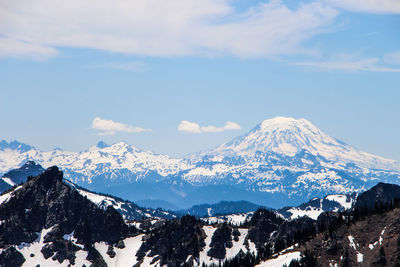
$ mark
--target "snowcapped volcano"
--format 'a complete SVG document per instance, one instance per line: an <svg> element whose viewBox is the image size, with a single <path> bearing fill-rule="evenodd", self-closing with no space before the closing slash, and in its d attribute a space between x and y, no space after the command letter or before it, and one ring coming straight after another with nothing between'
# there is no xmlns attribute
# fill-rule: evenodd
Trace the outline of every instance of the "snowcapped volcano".
<svg viewBox="0 0 400 267"><path fill-rule="evenodd" d="M327 160L342 164L353 163L361 167L381 169L399 169L399 165L395 161L372 155L361 151L349 145L326 134L306 119L297 119L286 117L274 117L276 118L265 120L259 124L247 134L236 138L206 153L209 154L228 156L240 156L246 158L252 158L258 152L269 153L271 152L286 156L293 157L297 154L306 151L316 156L321 156Z"/></svg>
<svg viewBox="0 0 400 267"><path fill-rule="evenodd" d="M266 152L270 151L288 156L293 156L302 150L315 151L322 149L326 150L326 147L341 146L336 140L325 134L307 120L303 119L296 119L284 117L276 117L276 118L265 120L247 134L236 138L218 147L215 151L217 153L231 153L242 156L251 156L257 151Z"/></svg>

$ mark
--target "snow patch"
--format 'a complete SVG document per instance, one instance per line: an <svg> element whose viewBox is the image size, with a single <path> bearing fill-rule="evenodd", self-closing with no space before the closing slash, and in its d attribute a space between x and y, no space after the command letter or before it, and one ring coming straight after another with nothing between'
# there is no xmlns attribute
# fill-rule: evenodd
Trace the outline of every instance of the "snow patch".
<svg viewBox="0 0 400 267"><path fill-rule="evenodd" d="M21 185L17 187L13 190L2 195L0 195L0 205L9 201L12 197L16 191L22 188L22 185Z"/></svg>
<svg viewBox="0 0 400 267"><path fill-rule="evenodd" d="M5 182L11 186L15 186L17 184L15 183L10 179L12 178L5 177L0 178Z"/></svg>
<svg viewBox="0 0 400 267"><path fill-rule="evenodd" d="M290 252L280 255L276 258L270 259L261 263L255 266L262 267L281 267L284 265L289 265L292 260L297 260L301 258L301 253L298 251L294 251L296 252Z"/></svg>

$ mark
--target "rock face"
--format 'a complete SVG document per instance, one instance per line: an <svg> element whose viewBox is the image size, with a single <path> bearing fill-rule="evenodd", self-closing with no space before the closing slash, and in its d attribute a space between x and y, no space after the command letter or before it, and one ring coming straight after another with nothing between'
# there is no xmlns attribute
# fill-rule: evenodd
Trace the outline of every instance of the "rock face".
<svg viewBox="0 0 400 267"><path fill-rule="evenodd" d="M43 239L45 245L41 251L45 259L50 257L61 262L67 260L73 265L77 250L85 249L90 252L93 248L93 243L102 241L113 244L136 233L136 228L127 226L119 213L112 207L103 210L63 182L63 173L56 167L50 167L43 173L30 179L24 184L13 189L7 194L11 196L0 204L0 249L7 249L2 253L4 260L8 259L7 253L14 253L11 246L32 243L39 238L37 233L46 229L50 229ZM69 235L76 239L76 244L65 238Z"/></svg>
<svg viewBox="0 0 400 267"><path fill-rule="evenodd" d="M22 266L22 265L25 261L25 259L22 254L13 247L9 247L0 254L0 266Z"/></svg>
<svg viewBox="0 0 400 267"><path fill-rule="evenodd" d="M252 217L248 223L244 224L249 228L248 237L255 244L257 249L261 249L270 240L271 234L275 231L277 231L280 226L285 221L275 213L269 210L265 209L258 209Z"/></svg>
<svg viewBox="0 0 400 267"><path fill-rule="evenodd" d="M357 197L357 201L355 207L356 210L372 210L378 207L381 207L393 204L400 201L400 186L392 184L380 183L367 191L362 193Z"/></svg>
<svg viewBox="0 0 400 267"><path fill-rule="evenodd" d="M230 248L233 246L232 241L232 227L229 226L225 223L224 223L216 229L212 237L211 243L210 246L211 248L207 253L208 256L213 257L219 259L225 259L226 255L226 248Z"/></svg>
<svg viewBox="0 0 400 267"><path fill-rule="evenodd" d="M166 264L169 266L176 266L187 260L189 256L195 258L199 258L199 252L205 246L203 233L201 228L202 223L191 216L187 215L178 220L167 221L161 226L157 228L147 235L144 242L137 253L138 259L143 259L145 255L149 256L160 255L160 265Z"/></svg>
<svg viewBox="0 0 400 267"><path fill-rule="evenodd" d="M141 223L135 222L127 224L119 213L111 206L101 208L79 192L77 188L63 180L63 173L56 167L51 167L39 175L28 179L26 183L14 187L0 195L0 266L11 267L26 265L31 266L39 265L44 266L72 265L81 266L152 266L156 265L179 266L228 263L232 266L254 266L265 260L265 265L275 257L305 254L301 260L315 265L297 263L301 266L328 266L332 264L355 266L361 265L394 266L400 262L400 202L395 201L400 197L399 187L381 183L358 197L353 208L343 211L322 212L316 220L309 217L301 217L294 219L285 219L274 211L263 208L258 209L249 220L245 220L240 226L227 223L208 224L189 215L170 220L160 219L148 219Z"/></svg>

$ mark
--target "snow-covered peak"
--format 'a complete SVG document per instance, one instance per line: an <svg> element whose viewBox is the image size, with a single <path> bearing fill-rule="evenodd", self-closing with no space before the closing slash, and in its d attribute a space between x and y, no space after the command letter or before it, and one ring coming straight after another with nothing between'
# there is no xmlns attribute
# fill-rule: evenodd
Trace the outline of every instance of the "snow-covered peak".
<svg viewBox="0 0 400 267"><path fill-rule="evenodd" d="M311 127L309 126L316 128L315 126L311 124L308 120L301 118L303 119L296 119L289 117L285 117L279 116L274 118L265 120L255 127L263 131L282 130L287 129L291 130L295 127L307 127Z"/></svg>
<svg viewBox="0 0 400 267"><path fill-rule="evenodd" d="M223 144L215 149L202 153L201 156L208 155L239 156L249 159L255 156L256 152L275 153L286 156L292 157L299 153L306 151L316 156L321 156L328 160L341 164L354 163L361 167L374 168L390 170L400 170L400 164L393 160L386 159L363 152L332 137L322 131L306 119L297 119L285 117L276 117L276 118L265 120L246 134Z"/></svg>
<svg viewBox="0 0 400 267"><path fill-rule="evenodd" d="M293 156L304 149L310 152L319 152L323 147L326 151L326 146L344 146L346 145L325 134L310 122L304 119L298 119L283 117L277 117L272 119L266 120L259 124L246 135L236 138L220 146L215 150L221 152L226 151L230 151L239 155L244 156L255 153L257 151L266 152L270 152L270 151L288 156Z"/></svg>
<svg viewBox="0 0 400 267"><path fill-rule="evenodd" d="M152 152L139 149L125 142L119 142L111 145L105 145L105 143L91 147L87 150L79 152L71 152L60 150L43 151L33 148L26 151L15 150L8 148L4 150L0 150L0 173L4 173L10 169L14 169L20 166L28 160L33 160L45 167L56 165L66 172L66 176L69 176L71 172L82 174L90 180L91 177L109 173L122 171L126 173L126 169L135 176L144 177L147 172L155 172L162 176L166 176L172 173L176 173L183 169L190 168L183 160ZM119 175L115 174L113 177Z"/></svg>

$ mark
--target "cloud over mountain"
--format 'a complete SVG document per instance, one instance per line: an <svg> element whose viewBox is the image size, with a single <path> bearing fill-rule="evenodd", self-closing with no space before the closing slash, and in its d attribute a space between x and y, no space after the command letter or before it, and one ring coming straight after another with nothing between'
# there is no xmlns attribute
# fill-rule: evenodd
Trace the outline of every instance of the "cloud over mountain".
<svg viewBox="0 0 400 267"><path fill-rule="evenodd" d="M188 132L189 133L207 133L222 132L226 130L240 130L241 126L238 124L234 122L227 121L224 126L220 127L212 126L201 126L197 123L184 120L182 120L178 126L178 131Z"/></svg>
<svg viewBox="0 0 400 267"><path fill-rule="evenodd" d="M98 135L113 135L117 133L117 132L136 133L142 132L151 131L151 129L147 129L117 122L115 122L112 120L108 120L97 117L92 121L91 129L99 130Z"/></svg>

